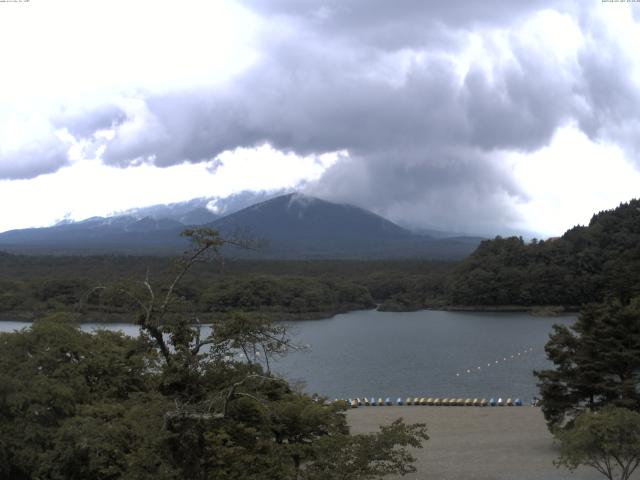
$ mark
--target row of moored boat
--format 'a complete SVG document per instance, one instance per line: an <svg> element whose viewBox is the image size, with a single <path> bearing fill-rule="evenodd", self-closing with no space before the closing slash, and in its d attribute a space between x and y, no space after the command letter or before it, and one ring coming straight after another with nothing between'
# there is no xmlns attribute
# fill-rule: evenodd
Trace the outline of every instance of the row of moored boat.
<svg viewBox="0 0 640 480"><path fill-rule="evenodd" d="M345 399L335 399L336 402L341 401L354 408L365 406L419 405L426 406L474 406L478 407L497 406L522 406L522 401L517 397L514 401L510 398L505 399L501 398L496 399L492 398L488 400L484 398L480 399L476 398L472 399L455 398L409 397L405 399L399 398L394 402L388 396L386 399L371 397L372 398L363 397L365 398Z"/></svg>

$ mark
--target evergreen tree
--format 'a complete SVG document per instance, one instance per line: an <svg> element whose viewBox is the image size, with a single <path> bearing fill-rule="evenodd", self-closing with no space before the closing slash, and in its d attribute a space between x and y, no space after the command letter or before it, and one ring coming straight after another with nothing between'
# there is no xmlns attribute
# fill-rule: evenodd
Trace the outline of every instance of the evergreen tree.
<svg viewBox="0 0 640 480"><path fill-rule="evenodd" d="M548 358L555 364L555 368L534 373L538 377L544 415L550 427L561 427L572 420L583 411L597 409L607 404L640 411L640 296L627 303L610 299L602 303L585 305L577 322L571 327L556 325L545 348Z"/></svg>

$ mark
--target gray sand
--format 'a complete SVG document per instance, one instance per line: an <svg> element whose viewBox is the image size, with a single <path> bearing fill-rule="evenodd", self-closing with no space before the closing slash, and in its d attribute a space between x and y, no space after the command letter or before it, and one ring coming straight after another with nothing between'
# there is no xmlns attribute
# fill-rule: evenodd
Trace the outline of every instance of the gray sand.
<svg viewBox="0 0 640 480"><path fill-rule="evenodd" d="M414 450L418 472L401 478L410 479L467 480L504 480L508 479L529 480L593 480L605 478L594 470L581 468L572 474L567 469L558 469L551 464L557 456L552 437L548 431L540 409L527 406L519 407L440 407L418 406L387 406L381 407L362 407L348 411L348 422L353 433L375 432L380 424L387 424L401 416L408 423L426 422L430 439L424 444L424 448ZM640 478L637 471L633 479Z"/></svg>

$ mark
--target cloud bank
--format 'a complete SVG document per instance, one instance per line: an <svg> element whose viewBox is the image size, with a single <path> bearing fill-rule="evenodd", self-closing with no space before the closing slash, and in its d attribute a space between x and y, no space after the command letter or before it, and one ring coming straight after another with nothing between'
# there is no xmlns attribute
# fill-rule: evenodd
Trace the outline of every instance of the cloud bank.
<svg viewBox="0 0 640 480"><path fill-rule="evenodd" d="M558 129L573 123L593 141L615 143L640 165L640 63L631 45L640 43L640 30L632 8L589 2L541 0L525 2L508 0L445 2L439 1L327 0L245 0L242 4L260 18L258 61L223 85L152 94L127 95L97 110L53 119L56 128L64 128L92 151L100 151L105 164L123 167L144 163L164 167L187 162L210 162L225 151L268 144L279 151L305 156L345 150L348 154L331 166L309 192L330 199L355 203L406 223L488 233L498 225L518 223L517 205L529 199L512 174L508 152L531 153L547 146ZM44 154L36 147L11 154L0 153L0 178L22 178L64 166L63 150L53 147ZM24 167L11 169L24 158ZM109 136L96 134L108 129Z"/></svg>

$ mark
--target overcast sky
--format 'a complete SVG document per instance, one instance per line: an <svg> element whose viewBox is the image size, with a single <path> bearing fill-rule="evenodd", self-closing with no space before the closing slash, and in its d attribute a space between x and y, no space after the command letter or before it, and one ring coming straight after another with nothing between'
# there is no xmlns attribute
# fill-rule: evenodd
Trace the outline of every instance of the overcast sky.
<svg viewBox="0 0 640 480"><path fill-rule="evenodd" d="M393 0L95 1L31 0L27 2L0 2L0 230L47 225L65 217L79 219L152 204L174 202L202 196L225 196L243 190L299 189L309 194L365 207L402 224L491 235L519 229L555 236L574 225L587 223L593 213L640 195L640 4L589 0Z"/></svg>

